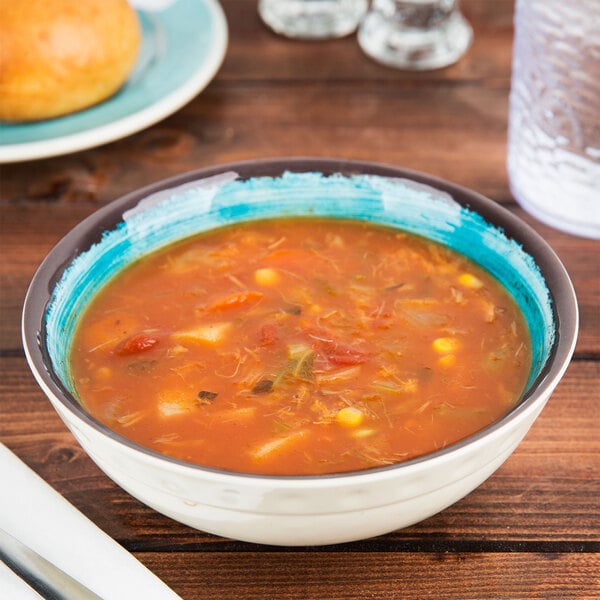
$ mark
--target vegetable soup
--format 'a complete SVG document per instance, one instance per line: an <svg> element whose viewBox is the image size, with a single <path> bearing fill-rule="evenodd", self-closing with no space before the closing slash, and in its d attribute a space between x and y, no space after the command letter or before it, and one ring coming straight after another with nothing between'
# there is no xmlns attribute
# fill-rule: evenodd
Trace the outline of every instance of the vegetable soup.
<svg viewBox="0 0 600 600"><path fill-rule="evenodd" d="M163 454L202 465L249 473L300 475L343 472L392 464L435 451L464 438L497 420L519 402L531 368L531 346L526 323L515 301L497 280L466 257L424 238L367 222L322 218L291 218L255 221L203 233L150 254L119 273L95 296L78 323L71 350L72 377L81 402L95 418L125 437Z"/></svg>

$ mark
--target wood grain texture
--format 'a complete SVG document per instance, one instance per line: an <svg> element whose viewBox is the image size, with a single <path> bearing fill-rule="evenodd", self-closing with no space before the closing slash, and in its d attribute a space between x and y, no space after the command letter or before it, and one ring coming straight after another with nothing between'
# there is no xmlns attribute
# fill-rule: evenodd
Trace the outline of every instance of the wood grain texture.
<svg viewBox="0 0 600 600"><path fill-rule="evenodd" d="M233 554L217 552L206 553L138 554L138 558L158 574L187 600L231 599L326 600L420 600L424 598L474 600L489 598L500 600L528 599L533 600L596 600L600 594L600 555L591 553L571 554L446 553L379 553L367 554L360 552L306 552L298 551L286 553L266 551Z"/></svg>
<svg viewBox="0 0 600 600"><path fill-rule="evenodd" d="M474 44L462 61L444 70L412 74L377 65L361 53L354 36L320 43L308 43L284 39L271 33L258 19L255 1L229 0L222 3L229 21L230 43L222 69L207 90L174 115L154 127L123 140L80 153L2 168L4 197L8 199L67 200L98 199L104 202L136 187L181 171L242 158L294 155L337 156L376 160L432 172L469 185L491 195L508 196L507 186L495 187L504 172L504 143L512 41L512 2L479 0L463 3L475 30ZM477 170L468 165L469 160L479 163Z"/></svg>
<svg viewBox="0 0 600 600"><path fill-rule="evenodd" d="M230 43L223 66L209 88L175 114L152 127L114 143L70 155L0 167L0 440L97 524L126 547L185 598L378 599L402 598L591 599L600 598L600 439L597 414L600 395L600 243L566 234L539 223L514 203L506 176L506 132L512 44L512 0L462 0L463 9L475 29L474 45L458 64L443 70L420 73L400 72L374 63L362 54L354 37L320 43L293 42L274 35L258 19L255 1L223 0L230 30ZM20 313L28 283L47 252L74 225L115 198L160 179L202 167L235 160L288 155L336 156L395 164L448 178L491 197L532 226L555 250L571 276L579 301L581 325L574 361L532 429L506 463L474 492L439 514L416 525L369 540L320 548L275 548L237 542L190 529L143 506L108 479L75 442L33 379L25 361L20 338Z"/></svg>

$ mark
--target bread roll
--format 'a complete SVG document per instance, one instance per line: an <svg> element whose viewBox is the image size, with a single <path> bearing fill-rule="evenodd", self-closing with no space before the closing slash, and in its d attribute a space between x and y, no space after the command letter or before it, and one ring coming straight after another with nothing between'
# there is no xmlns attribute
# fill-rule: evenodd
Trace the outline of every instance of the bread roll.
<svg viewBox="0 0 600 600"><path fill-rule="evenodd" d="M52 118L83 109L104 100L116 92L127 79L135 64L141 42L141 30L137 15L126 0L8 0L0 2L0 121L30 121Z"/></svg>

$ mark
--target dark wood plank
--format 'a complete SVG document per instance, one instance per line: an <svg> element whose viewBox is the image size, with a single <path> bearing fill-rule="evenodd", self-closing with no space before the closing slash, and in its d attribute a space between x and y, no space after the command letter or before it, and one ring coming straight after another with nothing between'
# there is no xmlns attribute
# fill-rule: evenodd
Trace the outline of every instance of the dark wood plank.
<svg viewBox="0 0 600 600"><path fill-rule="evenodd" d="M271 598L309 600L420 600L424 598L474 600L490 599L509 600L524 598L539 600L596 600L600 595L600 555L591 553L580 554L466 553L366 553L296 552L292 553L264 552L232 553L211 553L137 554L138 558L158 574L187 600L226 600L240 598L247 600Z"/></svg>
<svg viewBox="0 0 600 600"><path fill-rule="evenodd" d="M222 3L230 25L230 38L236 42L230 46L220 76L227 80L232 80L314 81L392 81L396 80L422 82L426 80L446 81L490 79L500 77L507 78L510 72L511 53L506 51L512 40L512 0L462 0L462 10L474 29L474 41L468 52L457 64L445 69L426 72L405 72L380 65L363 54L357 43L354 35L341 39L313 42L286 39L273 33L260 21L256 9L256 3L245 0L227 0Z"/></svg>
<svg viewBox="0 0 600 600"><path fill-rule="evenodd" d="M484 87L470 82L448 88L429 82L407 87L401 81L352 83L301 82L285 86L274 83L237 82L227 83L218 78L202 95L156 127L106 146L68 157L2 167L2 197L12 201L25 199L70 201L96 199L107 200L162 178L204 166L244 159L278 156L330 156L368 160L398 165L445 177L503 201L510 200L504 176L507 97L507 85Z"/></svg>
<svg viewBox="0 0 600 600"><path fill-rule="evenodd" d="M420 73L403 72L376 64L362 53L354 37L310 44L276 36L259 21L254 0L222 0L230 30L230 41L223 67L208 88L175 114L151 128L110 144L65 156L0 166L0 440L110 535L117 539L185 598L380 599L406 598L593 599L600 598L600 438L596 421L600 376L600 266L597 242L571 236L537 222L514 203L506 176L506 133L511 64L513 0L462 0L461 7L475 30L474 44L458 63L446 69ZM132 190L182 172L233 160L302 154L372 160L416 169L455 181L499 201L537 230L557 252L572 278L580 303L581 327L575 359L549 403L518 449L494 475L466 498L422 523L371 540L322 548L270 548L224 539L183 526L142 505L114 484L92 462L64 426L28 371L20 343L20 312L27 285L45 254L70 228L98 208Z"/></svg>
<svg viewBox="0 0 600 600"><path fill-rule="evenodd" d="M507 100L510 74L511 1L503 0L493 7L484 0L463 3L476 31L473 47L461 62L447 69L421 73L407 73L377 65L362 54L354 37L313 44L285 39L270 32L258 19L255 2L232 0L223 3L230 23L230 46L222 69L206 90L176 114L151 129L104 147L46 160L0 166L1 196L9 200L36 199L66 200L111 199L137 187L185 170L242 158L294 155L335 156L368 159L406 166L454 179L497 198L507 198L507 185L498 185L504 174L504 142Z"/></svg>

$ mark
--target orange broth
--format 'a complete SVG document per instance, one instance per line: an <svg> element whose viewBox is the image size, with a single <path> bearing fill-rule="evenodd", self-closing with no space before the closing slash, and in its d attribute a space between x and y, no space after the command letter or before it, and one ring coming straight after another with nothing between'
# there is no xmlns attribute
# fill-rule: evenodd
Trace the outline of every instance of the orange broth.
<svg viewBox="0 0 600 600"><path fill-rule="evenodd" d="M425 239L390 228L351 220L299 218L256 221L204 233L151 254L121 272L98 293L82 316L73 340L71 358L73 379L82 404L98 420L121 435L161 453L198 464L242 472L272 474L313 474L343 472L391 464L441 449L491 424L515 405L525 387L531 364L530 339L525 321L513 298L490 274L460 254Z"/></svg>

